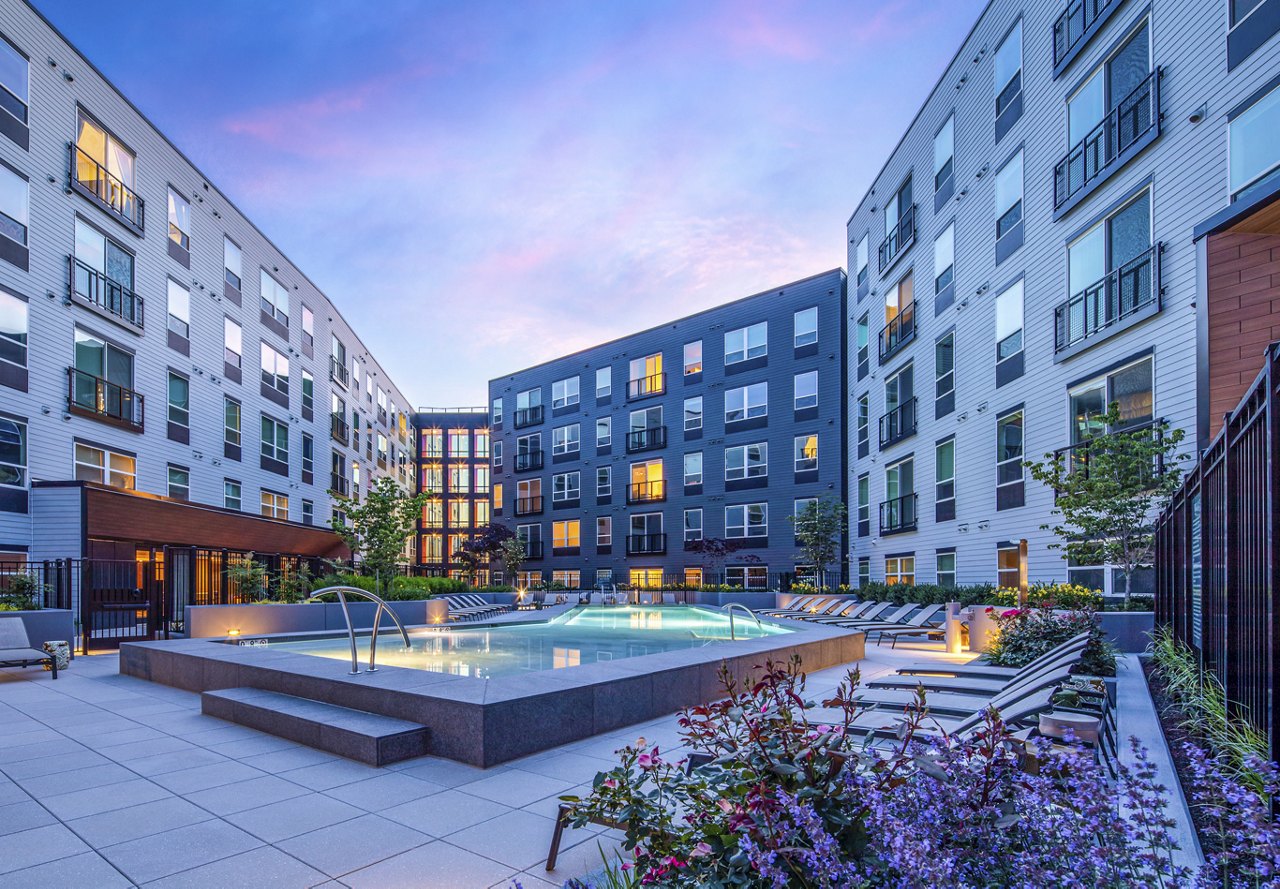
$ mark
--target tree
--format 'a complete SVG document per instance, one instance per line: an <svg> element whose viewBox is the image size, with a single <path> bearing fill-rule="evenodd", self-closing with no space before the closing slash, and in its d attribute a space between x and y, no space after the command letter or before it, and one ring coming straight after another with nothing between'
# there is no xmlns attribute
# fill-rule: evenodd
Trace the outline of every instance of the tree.
<svg viewBox="0 0 1280 889"><path fill-rule="evenodd" d="M483 532L460 545L459 549L453 553L453 559L461 564L463 574L472 586L480 570L501 552L502 544L507 540L515 537L514 533L504 525L489 525Z"/></svg>
<svg viewBox="0 0 1280 889"><path fill-rule="evenodd" d="M498 548L498 553L510 578L511 585L517 585L520 570L526 558L525 542L517 536L513 535L501 541Z"/></svg>
<svg viewBox="0 0 1280 889"><path fill-rule="evenodd" d="M331 519L331 525L367 570L378 576L389 575L404 558L405 543L414 534L418 516L428 498L426 494L409 495L389 477L385 475L371 485L363 502L348 498L339 498L341 510L346 514L347 523Z"/></svg>
<svg viewBox="0 0 1280 889"><path fill-rule="evenodd" d="M727 558L742 549L742 545L739 541L722 538L710 537L706 537L685 543L685 550L703 556L708 570L713 576L719 576L719 568ZM758 557L753 557L747 561L759 561Z"/></svg>
<svg viewBox="0 0 1280 889"><path fill-rule="evenodd" d="M826 570L829 565L840 563L842 534L846 515L846 507L840 501L832 498L822 497L809 502L797 513L790 516L804 563L813 567L816 586L822 588Z"/></svg>
<svg viewBox="0 0 1280 889"><path fill-rule="evenodd" d="M1062 516L1060 524L1040 526L1053 532L1060 540L1052 547L1063 549L1068 558L1084 564L1110 564L1120 568L1125 578L1125 600L1130 598L1134 571L1152 563L1154 544L1154 519L1159 507L1181 486L1181 463L1188 456L1176 454L1185 432L1171 428L1164 421L1131 429L1122 429L1118 405L1113 403L1101 420L1110 431L1067 450L1046 454L1043 460L1024 462L1034 478L1057 493L1053 514Z"/></svg>

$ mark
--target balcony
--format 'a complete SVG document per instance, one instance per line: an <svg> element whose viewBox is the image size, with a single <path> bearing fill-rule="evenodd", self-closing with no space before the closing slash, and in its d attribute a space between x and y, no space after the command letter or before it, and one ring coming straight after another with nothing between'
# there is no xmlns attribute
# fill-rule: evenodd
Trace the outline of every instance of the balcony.
<svg viewBox="0 0 1280 889"><path fill-rule="evenodd" d="M1087 479L1090 468L1092 452L1113 436L1122 433L1132 433L1147 430L1154 436L1157 444L1163 443L1163 434L1165 423L1164 419L1156 419L1147 422L1134 424L1094 436L1072 445L1053 451L1053 457L1063 459L1070 473L1083 472ZM1151 477L1155 478L1164 475L1166 468L1163 453L1156 455L1151 470ZM1121 454L1121 462L1127 463ZM1056 491L1055 498L1062 492ZM1110 468L1116 468L1114 462Z"/></svg>
<svg viewBox="0 0 1280 889"><path fill-rule="evenodd" d="M343 413L331 413L331 438L336 442L344 445L348 444L350 437L350 426Z"/></svg>
<svg viewBox="0 0 1280 889"><path fill-rule="evenodd" d="M542 541L527 540L523 541L526 560L540 560L544 558L544 545Z"/></svg>
<svg viewBox="0 0 1280 889"><path fill-rule="evenodd" d="M879 271L883 273L913 244L916 236L915 217L916 205L912 204L902 215L893 231L889 233L878 248L879 264Z"/></svg>
<svg viewBox="0 0 1280 889"><path fill-rule="evenodd" d="M515 515L520 516L533 515L542 513L544 509L544 497L540 496L518 497L515 502Z"/></svg>
<svg viewBox="0 0 1280 889"><path fill-rule="evenodd" d="M1144 317L1159 311L1161 290L1160 279L1160 256L1162 245L1156 244L1055 308L1055 353L1062 353L1080 346L1092 338L1098 338L1126 322Z"/></svg>
<svg viewBox="0 0 1280 889"><path fill-rule="evenodd" d="M626 442L626 453L634 453L664 448L667 444L667 426L656 426L631 431L627 433Z"/></svg>
<svg viewBox="0 0 1280 889"><path fill-rule="evenodd" d="M627 503L635 504L661 502L667 500L667 489L665 480L649 481L629 484L627 492Z"/></svg>
<svg viewBox="0 0 1280 889"><path fill-rule="evenodd" d="M349 496L350 487L350 483L349 479L339 473L331 473L329 491L340 496L345 497Z"/></svg>
<svg viewBox="0 0 1280 889"><path fill-rule="evenodd" d="M73 188L116 217L127 227L140 235L144 230L144 218L145 202L120 180L75 144L70 146L70 181Z"/></svg>
<svg viewBox="0 0 1280 889"><path fill-rule="evenodd" d="M514 428L519 429L542 423L544 419L544 407L540 405L524 408L517 408L514 414L513 421Z"/></svg>
<svg viewBox="0 0 1280 889"><path fill-rule="evenodd" d="M137 392L75 368L68 367L68 409L70 413L87 417L138 432L143 431L144 397Z"/></svg>
<svg viewBox="0 0 1280 889"><path fill-rule="evenodd" d="M626 539L626 549L627 555L653 555L667 553L667 536L664 532L655 534L640 534L628 535Z"/></svg>
<svg viewBox="0 0 1280 889"><path fill-rule="evenodd" d="M143 299L126 286L111 279L74 257L68 257L72 293L90 305L119 318L139 328L143 328Z"/></svg>
<svg viewBox="0 0 1280 889"><path fill-rule="evenodd" d="M916 330L914 319L914 303L909 303L900 310L897 316L890 320L879 334L879 361L882 365L895 355L915 338Z"/></svg>
<svg viewBox="0 0 1280 889"><path fill-rule="evenodd" d="M350 380L349 370L344 361L340 362L335 358L330 356L330 368L329 372L330 380L337 383L345 388L349 388Z"/></svg>
<svg viewBox="0 0 1280 889"><path fill-rule="evenodd" d="M1054 200L1055 216L1061 216L1137 152L1159 134L1159 69L1157 68L1127 96L1123 99L1054 166Z"/></svg>
<svg viewBox="0 0 1280 889"><path fill-rule="evenodd" d="M515 454L515 472L531 471L541 469L544 464L544 452L540 450L535 450Z"/></svg>
<svg viewBox="0 0 1280 889"><path fill-rule="evenodd" d="M1055 76L1063 71L1070 61L1075 57L1105 20L1119 4L1116 0L1069 0L1067 6L1054 23L1052 33Z"/></svg>
<svg viewBox="0 0 1280 889"><path fill-rule="evenodd" d="M885 501L880 504L880 532L881 536L913 531L917 530L917 514L916 510L918 495L913 493Z"/></svg>
<svg viewBox="0 0 1280 889"><path fill-rule="evenodd" d="M916 430L916 413L917 399L912 397L880 418L879 423L879 447L883 449L914 434Z"/></svg>
<svg viewBox="0 0 1280 889"><path fill-rule="evenodd" d="M667 375L663 372L628 381L628 400L635 400L660 395L666 392L666 383Z"/></svg>

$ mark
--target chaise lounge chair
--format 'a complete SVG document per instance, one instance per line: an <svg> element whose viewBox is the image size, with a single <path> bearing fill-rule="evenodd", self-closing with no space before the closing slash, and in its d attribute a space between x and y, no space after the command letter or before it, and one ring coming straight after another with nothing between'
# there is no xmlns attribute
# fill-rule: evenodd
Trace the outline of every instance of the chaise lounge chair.
<svg viewBox="0 0 1280 889"><path fill-rule="evenodd" d="M784 616L789 614L808 613L811 608L816 608L822 604L830 601L831 597L810 595L799 597L783 608L766 608L752 609L755 613L766 616Z"/></svg>
<svg viewBox="0 0 1280 889"><path fill-rule="evenodd" d="M48 652L34 648L31 644L22 618L0 618L0 667L19 666L49 666L54 680L58 679L58 670L56 658Z"/></svg>

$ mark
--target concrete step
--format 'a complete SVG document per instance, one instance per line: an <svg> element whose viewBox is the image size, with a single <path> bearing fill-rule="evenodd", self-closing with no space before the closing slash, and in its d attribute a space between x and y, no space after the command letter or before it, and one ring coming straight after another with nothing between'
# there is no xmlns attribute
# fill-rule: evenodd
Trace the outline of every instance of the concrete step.
<svg viewBox="0 0 1280 889"><path fill-rule="evenodd" d="M427 754L429 729L416 723L271 691L243 687L202 692L201 699L203 713L375 766L380 766Z"/></svg>

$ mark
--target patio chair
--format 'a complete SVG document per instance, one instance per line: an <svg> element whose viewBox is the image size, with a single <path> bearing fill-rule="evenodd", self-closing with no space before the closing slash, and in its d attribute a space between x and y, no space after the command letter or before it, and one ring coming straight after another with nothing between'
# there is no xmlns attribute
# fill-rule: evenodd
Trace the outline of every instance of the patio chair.
<svg viewBox="0 0 1280 889"><path fill-rule="evenodd" d="M863 627L868 633L877 632L877 645L881 645L886 636L893 640L891 648L895 648L899 637L916 636L924 635L931 639L945 639L945 627L940 623L935 623L935 618L940 620L945 606L938 604L929 606L908 620L898 625L884 624L884 625Z"/></svg>
<svg viewBox="0 0 1280 889"><path fill-rule="evenodd" d="M758 614L770 616L776 616L788 614L806 612L811 607L815 607L831 597L809 595L796 598L788 605L782 608L760 608L752 610Z"/></svg>
<svg viewBox="0 0 1280 889"><path fill-rule="evenodd" d="M34 648L29 639L24 623L20 617L0 619L0 666L49 666L54 680L58 679L58 670L56 658L51 653Z"/></svg>
<svg viewBox="0 0 1280 889"><path fill-rule="evenodd" d="M768 616L775 617L783 617L795 619L820 616L834 616L859 606L872 607L877 603L862 603L842 598L836 598L803 611L781 613Z"/></svg>
<svg viewBox="0 0 1280 889"><path fill-rule="evenodd" d="M1078 654L1065 656L1057 662L1002 683L982 680L983 685L963 685L936 687L923 686L886 688L882 687L869 688L857 694L857 699L862 705L875 709L903 709L916 701L919 688L925 689L927 705L931 712L952 716L970 714L975 708L988 703L1000 703L1051 685L1056 687L1067 681L1080 658Z"/></svg>
<svg viewBox="0 0 1280 889"><path fill-rule="evenodd" d="M1042 665L1050 662L1059 655L1088 640L1088 633L1082 633L1056 646L1023 667L1005 667L993 665L980 659L964 664L937 663L923 662L897 668L896 673L901 676L946 677L965 677L995 679L1011 677L1031 667ZM884 680L874 680L867 685L876 685Z"/></svg>
<svg viewBox="0 0 1280 889"><path fill-rule="evenodd" d="M663 592L661 598L661 605L675 605L679 604L677 597L675 592Z"/></svg>
<svg viewBox="0 0 1280 889"><path fill-rule="evenodd" d="M852 622L870 622L878 620L880 615L893 606L892 602L870 602L868 603L855 603L843 611L832 615L820 615L802 616L801 619L817 623L842 625Z"/></svg>

